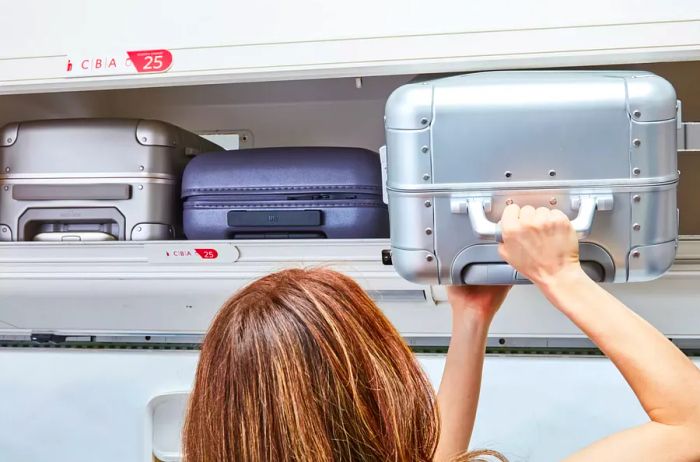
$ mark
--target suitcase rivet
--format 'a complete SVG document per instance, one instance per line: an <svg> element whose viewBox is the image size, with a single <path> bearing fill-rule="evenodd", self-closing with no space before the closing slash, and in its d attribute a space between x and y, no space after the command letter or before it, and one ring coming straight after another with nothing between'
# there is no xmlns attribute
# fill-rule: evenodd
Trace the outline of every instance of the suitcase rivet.
<svg viewBox="0 0 700 462"><path fill-rule="evenodd" d="M637 139L635 139L633 140L633 144L635 147L639 147L641 144L641 140Z"/></svg>
<svg viewBox="0 0 700 462"><path fill-rule="evenodd" d="M426 261L431 262L433 261L434 257L431 255L427 255L426 257Z"/></svg>
<svg viewBox="0 0 700 462"><path fill-rule="evenodd" d="M427 153L429 150L428 146L424 146L421 148L421 152L423 153Z"/></svg>
<svg viewBox="0 0 700 462"><path fill-rule="evenodd" d="M136 228L137 233L138 232L141 232L142 230L142 226L141 228L140 226Z"/></svg>
<svg viewBox="0 0 700 462"><path fill-rule="evenodd" d="M558 201L557 200L556 198L552 198L549 200L549 204L552 205L556 205Z"/></svg>
<svg viewBox="0 0 700 462"><path fill-rule="evenodd" d="M638 109L633 111L633 116L636 118L640 118L642 114L640 110L639 111Z"/></svg>
<svg viewBox="0 0 700 462"><path fill-rule="evenodd" d="M7 138L7 143L12 143L12 138Z"/></svg>
<svg viewBox="0 0 700 462"><path fill-rule="evenodd" d="M637 250L633 251L632 254L633 258L639 258L640 256L640 252Z"/></svg>
<svg viewBox="0 0 700 462"><path fill-rule="evenodd" d="M639 195L634 195L633 197L633 201L637 203L641 201L641 196Z"/></svg>
<svg viewBox="0 0 700 462"><path fill-rule="evenodd" d="M144 166L142 165L140 165L139 168L140 171L143 171L144 170Z"/></svg>
<svg viewBox="0 0 700 462"><path fill-rule="evenodd" d="M548 176L554 177L552 176L556 176L556 171L554 170L549 170L548 174L550 175Z"/></svg>
<svg viewBox="0 0 700 462"><path fill-rule="evenodd" d="M510 171L506 171L504 174L506 178L510 178L512 176L512 172Z"/></svg>
<svg viewBox="0 0 700 462"><path fill-rule="evenodd" d="M423 174L422 179L426 181L430 180L430 175L426 173L427 174Z"/></svg>
<svg viewBox="0 0 700 462"><path fill-rule="evenodd" d="M4 186L4 191L8 191L9 190L9 186Z"/></svg>
<svg viewBox="0 0 700 462"><path fill-rule="evenodd" d="M639 231L641 229L641 225L639 223L635 223L633 224L633 228L635 231Z"/></svg>
<svg viewBox="0 0 700 462"><path fill-rule="evenodd" d="M146 142L148 141L147 137L142 137L141 140L142 142Z"/></svg>
<svg viewBox="0 0 700 462"><path fill-rule="evenodd" d="M431 207L431 205L432 205L430 200L426 200L424 203L425 207Z"/></svg>
<svg viewBox="0 0 700 462"><path fill-rule="evenodd" d="M138 188L140 190L144 189L143 188L143 185L138 185L137 189Z"/></svg>
<svg viewBox="0 0 700 462"><path fill-rule="evenodd" d="M515 202L511 199L506 199L505 204L507 205L511 205Z"/></svg>
<svg viewBox="0 0 700 462"><path fill-rule="evenodd" d="M639 175L641 172L640 168L635 167L633 170L633 174L635 175Z"/></svg>
<svg viewBox="0 0 700 462"><path fill-rule="evenodd" d="M426 228L425 230L425 234L428 235L432 235L432 231L433 232L431 228Z"/></svg>
<svg viewBox="0 0 700 462"><path fill-rule="evenodd" d="M424 125L428 124L428 119L426 118L421 118L420 121L421 124Z"/></svg>
<svg viewBox="0 0 700 462"><path fill-rule="evenodd" d="M2 233L6 233L8 232L8 228L7 227L3 227L2 229Z"/></svg>

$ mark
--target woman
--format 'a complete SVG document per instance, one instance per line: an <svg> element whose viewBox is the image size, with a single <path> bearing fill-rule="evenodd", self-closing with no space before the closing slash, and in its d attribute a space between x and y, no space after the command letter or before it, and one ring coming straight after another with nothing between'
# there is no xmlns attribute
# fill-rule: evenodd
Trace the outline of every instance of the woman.
<svg viewBox="0 0 700 462"><path fill-rule="evenodd" d="M450 287L448 292L453 311L453 331L443 377L437 399L415 359L394 328L354 281L330 270L287 270L262 278L234 295L219 312L204 342L184 432L185 462L216 461L419 461L482 460L491 454L505 461L497 452L466 453L477 407L486 336L490 321L505 297L508 287ZM567 218L561 212L510 205L502 216L503 243L500 248L502 257L539 287L548 299L583 330L619 368L649 416L650 423L609 437L570 457L567 461L700 461L700 371L659 332L594 283L580 269L576 236Z"/></svg>

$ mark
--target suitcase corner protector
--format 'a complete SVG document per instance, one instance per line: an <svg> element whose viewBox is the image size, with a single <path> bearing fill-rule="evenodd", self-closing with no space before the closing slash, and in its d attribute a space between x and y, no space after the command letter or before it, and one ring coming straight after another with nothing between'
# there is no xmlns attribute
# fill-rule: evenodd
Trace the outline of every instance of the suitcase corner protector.
<svg viewBox="0 0 700 462"><path fill-rule="evenodd" d="M14 122L4 125L0 130L0 147L8 147L13 145L17 141L19 130L20 122Z"/></svg>

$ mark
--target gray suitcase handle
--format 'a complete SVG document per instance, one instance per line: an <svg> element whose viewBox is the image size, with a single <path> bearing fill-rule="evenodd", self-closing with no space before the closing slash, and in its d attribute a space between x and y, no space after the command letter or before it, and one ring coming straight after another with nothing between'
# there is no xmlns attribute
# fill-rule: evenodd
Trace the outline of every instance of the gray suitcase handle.
<svg viewBox="0 0 700 462"><path fill-rule="evenodd" d="M481 239L503 242L502 237L500 223L496 223L489 220L485 213L491 209L491 199L483 197L470 198L453 200L451 204L453 213L467 213L469 218L472 229ZM599 194L597 195L579 195L571 197L571 208L578 211L577 215L571 222L579 240L585 238L590 234L596 210L612 210L613 204L613 194Z"/></svg>
<svg viewBox="0 0 700 462"><path fill-rule="evenodd" d="M116 207L90 207L86 208L72 207L48 207L46 208L28 208L20 217L18 221L18 241L30 241L40 234L44 234L44 240L50 239L47 235L48 231L42 229L42 225L61 224L93 224L100 229L64 230L74 234L78 231L100 232L110 234L119 240L126 239L125 218Z"/></svg>

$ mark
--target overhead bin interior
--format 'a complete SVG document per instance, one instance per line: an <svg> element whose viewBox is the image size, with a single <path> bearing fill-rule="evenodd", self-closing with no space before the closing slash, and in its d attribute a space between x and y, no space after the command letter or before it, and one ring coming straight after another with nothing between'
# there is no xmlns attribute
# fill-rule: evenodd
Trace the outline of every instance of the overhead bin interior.
<svg viewBox="0 0 700 462"><path fill-rule="evenodd" d="M81 117L119 117L163 120L199 133L244 134L243 147L300 146L352 146L375 150L384 144L383 114L386 100L393 90L414 79L428 77L411 74L368 77L261 82L70 92L55 92L0 96L0 126L13 121ZM700 88L695 81L700 73L700 61L599 66L586 69L626 69L647 70L663 77L672 83L682 104L682 117L685 122L700 121ZM700 214L682 212L685 208L693 210L696 185L700 179L700 156L680 151L679 168L682 174L679 189L681 235L700 235Z"/></svg>

